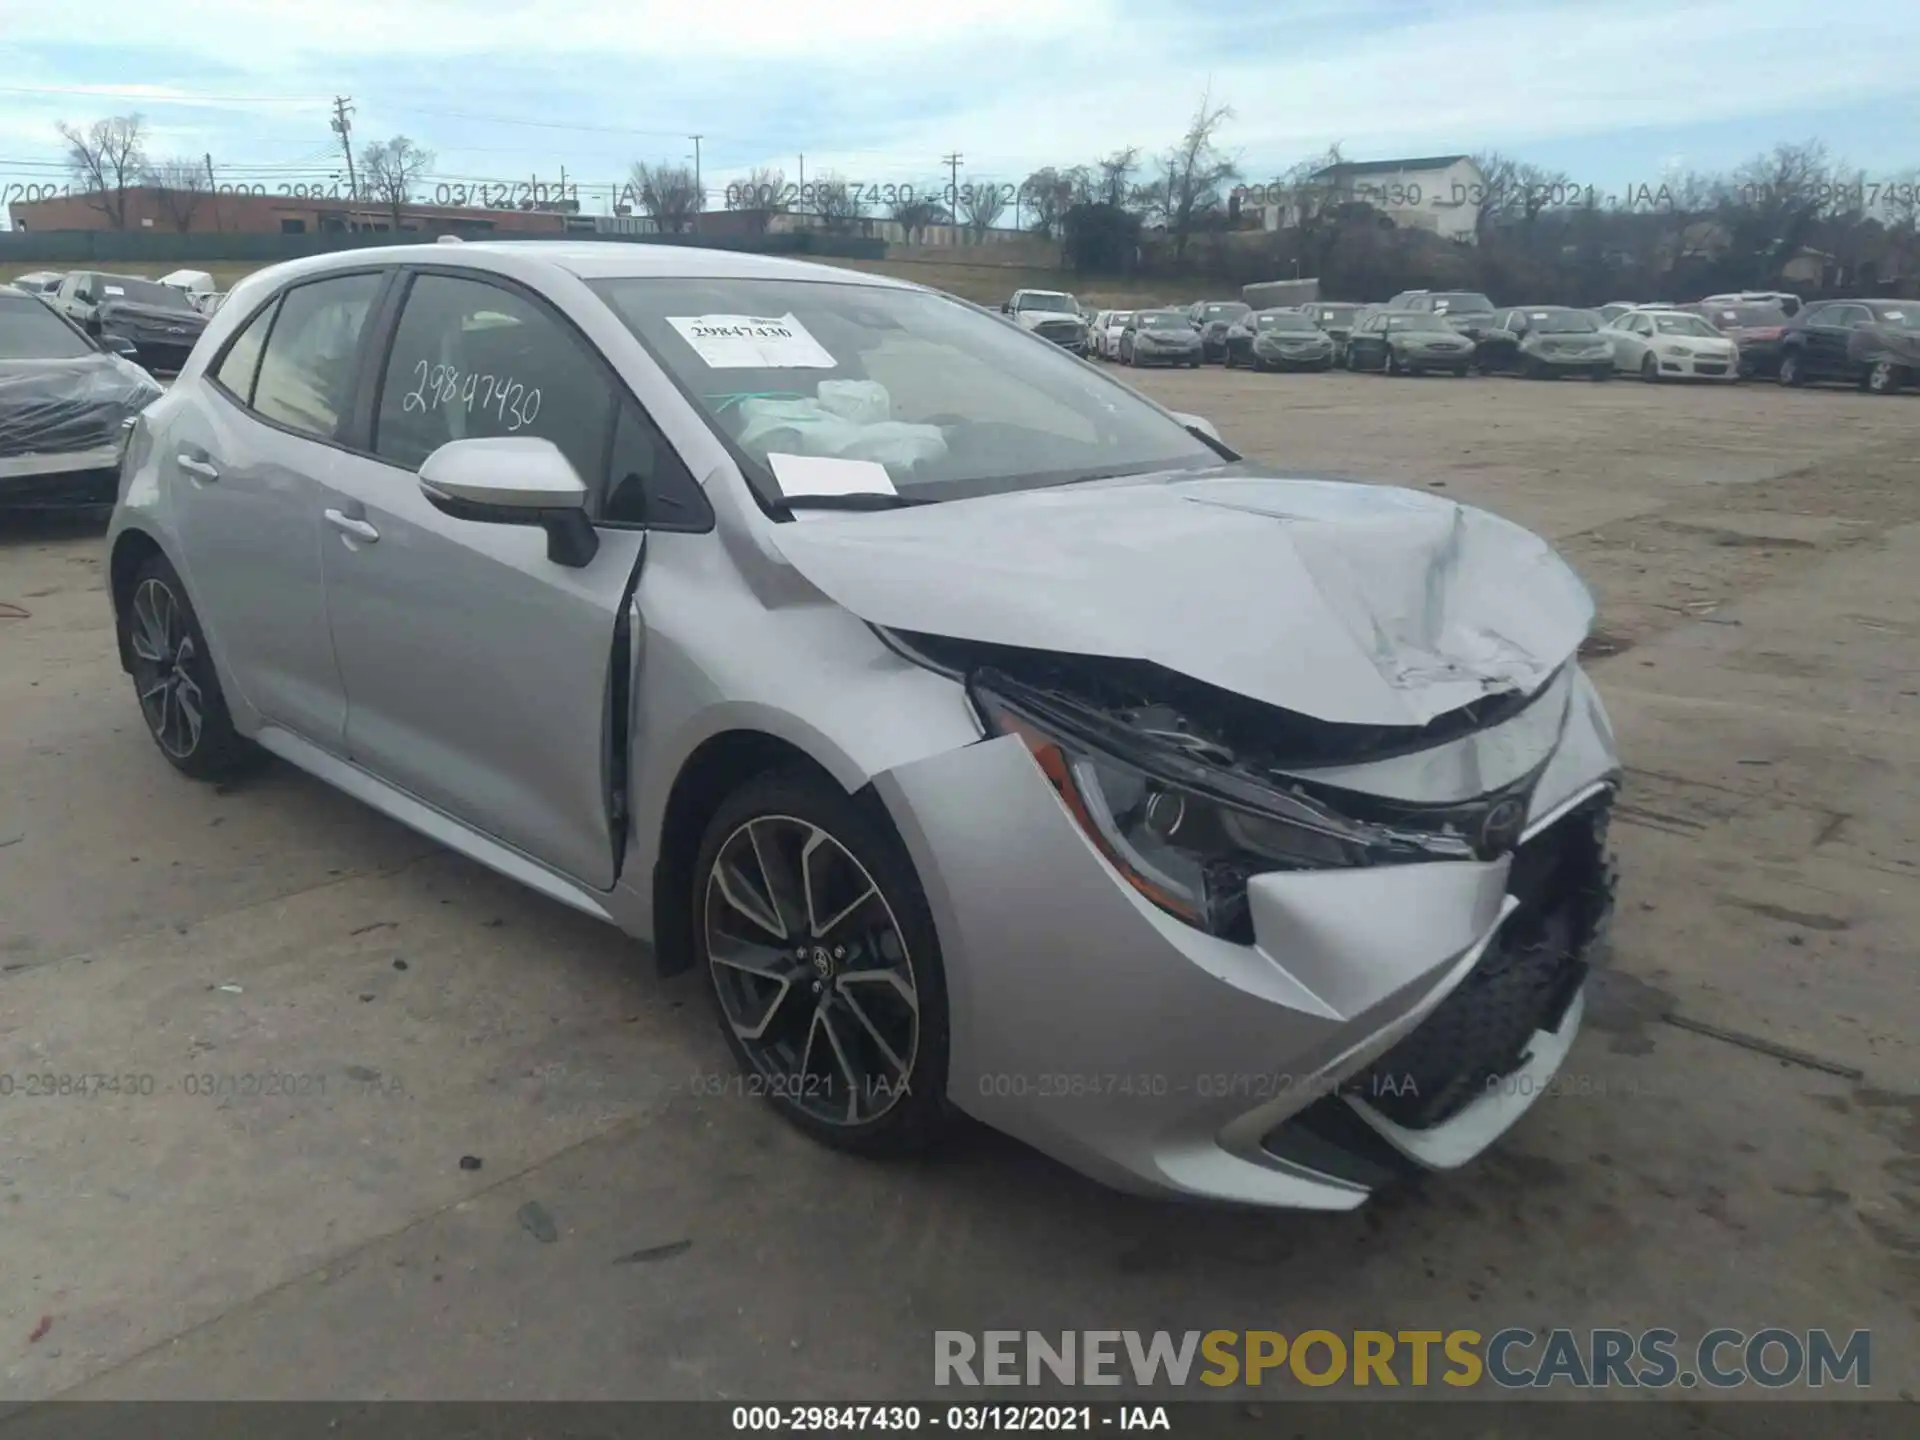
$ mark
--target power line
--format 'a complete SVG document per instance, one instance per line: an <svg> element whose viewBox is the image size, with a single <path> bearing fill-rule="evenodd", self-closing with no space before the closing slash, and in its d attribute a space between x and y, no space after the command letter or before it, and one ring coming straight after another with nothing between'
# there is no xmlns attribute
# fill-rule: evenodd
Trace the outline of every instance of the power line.
<svg viewBox="0 0 1920 1440"><path fill-rule="evenodd" d="M0 86L0 94L30 95L78 100L99 99L131 100L151 105L191 106L205 104L269 104L305 106L326 102L318 97L206 95L156 95L149 91L133 91L71 87L26 87Z"/></svg>

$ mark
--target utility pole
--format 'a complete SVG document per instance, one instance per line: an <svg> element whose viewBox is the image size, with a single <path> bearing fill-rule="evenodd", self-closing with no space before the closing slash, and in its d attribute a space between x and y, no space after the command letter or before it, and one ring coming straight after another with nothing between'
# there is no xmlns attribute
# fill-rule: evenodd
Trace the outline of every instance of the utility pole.
<svg viewBox="0 0 1920 1440"><path fill-rule="evenodd" d="M349 175L351 197L357 202L360 195L351 144L349 116L354 112L349 97L336 97L334 104L334 116L330 126L340 137Z"/></svg>
<svg viewBox="0 0 1920 1440"><path fill-rule="evenodd" d="M798 185L800 191L804 192L805 181L804 154L799 154Z"/></svg>
<svg viewBox="0 0 1920 1440"><path fill-rule="evenodd" d="M210 152L205 152L203 156L206 170L209 196L212 202L217 232L223 229L223 224L219 213L218 194Z"/></svg>
<svg viewBox="0 0 1920 1440"><path fill-rule="evenodd" d="M942 157L942 163L949 166L951 179L948 195L948 203L957 224L959 202L958 169L964 158L962 154L956 152Z"/></svg>
<svg viewBox="0 0 1920 1440"><path fill-rule="evenodd" d="M694 148L694 160L696 187L704 198L701 163L701 148L702 135L696 134L689 137L692 141Z"/></svg>

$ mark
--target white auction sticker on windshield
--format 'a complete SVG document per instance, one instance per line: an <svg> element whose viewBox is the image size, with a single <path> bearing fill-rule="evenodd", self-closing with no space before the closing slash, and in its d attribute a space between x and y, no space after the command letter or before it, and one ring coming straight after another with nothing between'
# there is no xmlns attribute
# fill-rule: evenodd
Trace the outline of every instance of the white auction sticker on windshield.
<svg viewBox="0 0 1920 1440"><path fill-rule="evenodd" d="M108 285L104 287L104 294L111 296L124 296L125 292L124 287Z"/></svg>
<svg viewBox="0 0 1920 1440"><path fill-rule="evenodd" d="M878 462L827 456L811 456L783 453L768 453L767 460L784 497L864 495L893 495L897 493L886 467Z"/></svg>
<svg viewBox="0 0 1920 1440"><path fill-rule="evenodd" d="M722 314L666 318L710 368L835 369L838 363L811 335L792 313L777 318Z"/></svg>

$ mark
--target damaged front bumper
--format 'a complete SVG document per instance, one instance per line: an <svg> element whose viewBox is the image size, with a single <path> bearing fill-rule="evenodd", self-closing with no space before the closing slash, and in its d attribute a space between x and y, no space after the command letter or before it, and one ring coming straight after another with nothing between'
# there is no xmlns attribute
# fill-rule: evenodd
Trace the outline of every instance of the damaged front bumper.
<svg viewBox="0 0 1920 1440"><path fill-rule="evenodd" d="M1557 745L1532 782L1518 846L1499 856L1255 874L1246 882L1251 944L1183 923L1129 884L1089 838L1019 738L1007 734L885 773L875 781L919 869L942 941L950 1009L949 1097L956 1106L1112 1186L1136 1192L1282 1207L1346 1210L1405 1173L1463 1164L1495 1140L1543 1093L1579 1029L1586 972L1600 952L1614 884L1604 825L1619 764L1603 712L1587 678L1574 669ZM1427 756L1379 762L1386 791L1431 788L1464 738Z"/></svg>

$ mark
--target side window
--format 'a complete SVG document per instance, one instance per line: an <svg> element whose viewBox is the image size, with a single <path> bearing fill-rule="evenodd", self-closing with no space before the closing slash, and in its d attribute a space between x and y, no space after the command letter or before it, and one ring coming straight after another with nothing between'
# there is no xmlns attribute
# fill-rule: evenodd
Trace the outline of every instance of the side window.
<svg viewBox="0 0 1920 1440"><path fill-rule="evenodd" d="M622 400L616 419L607 472L606 499L594 518L611 523L645 524L657 529L706 530L713 523L713 514L704 492L667 441L640 408L630 400Z"/></svg>
<svg viewBox="0 0 1920 1440"><path fill-rule="evenodd" d="M415 278L394 336L375 420L373 449L383 459L412 471L443 444L459 439L526 435L553 441L590 486L600 477L613 415L614 385L594 356L556 315L517 292L483 281L426 273Z"/></svg>
<svg viewBox="0 0 1920 1440"><path fill-rule="evenodd" d="M1839 306L1839 313L1833 317L1835 322L1846 328L1856 328L1869 323L1870 313L1863 307L1855 305Z"/></svg>
<svg viewBox="0 0 1920 1440"><path fill-rule="evenodd" d="M213 379L243 405L252 406L254 384L262 351L278 304L277 300L268 304L241 332L231 343L214 372Z"/></svg>
<svg viewBox="0 0 1920 1440"><path fill-rule="evenodd" d="M312 282L289 289L282 298L263 353L253 389L252 408L263 417L324 441L333 439L348 406L355 382L360 334L385 277L370 273Z"/></svg>

